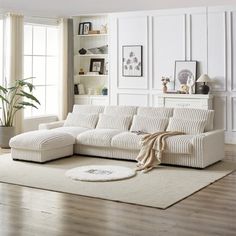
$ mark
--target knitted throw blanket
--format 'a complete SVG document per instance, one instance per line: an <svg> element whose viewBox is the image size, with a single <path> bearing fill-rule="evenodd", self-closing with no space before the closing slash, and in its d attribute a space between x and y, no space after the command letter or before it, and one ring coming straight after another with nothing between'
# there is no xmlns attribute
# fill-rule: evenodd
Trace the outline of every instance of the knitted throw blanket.
<svg viewBox="0 0 236 236"><path fill-rule="evenodd" d="M166 139L171 136L184 134L185 133L174 131L165 131L163 132L159 132L151 134L147 134L143 136L141 142L142 146L138 155L136 159L138 161L137 168L138 171L148 172L149 171L160 164L161 163L162 155L166 148ZM154 150L154 146L157 146L157 150ZM157 145L155 145L156 143L157 141Z"/></svg>

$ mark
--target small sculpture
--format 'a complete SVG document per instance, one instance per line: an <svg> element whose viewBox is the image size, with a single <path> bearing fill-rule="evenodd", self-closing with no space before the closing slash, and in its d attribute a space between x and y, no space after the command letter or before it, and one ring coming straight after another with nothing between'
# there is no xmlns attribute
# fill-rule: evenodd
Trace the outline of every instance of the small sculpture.
<svg viewBox="0 0 236 236"><path fill-rule="evenodd" d="M162 80L163 89L163 93L167 93L167 85L170 81L170 78L166 77L162 77L161 82Z"/></svg>
<svg viewBox="0 0 236 236"><path fill-rule="evenodd" d="M85 74L82 67L81 69L80 67L79 75L84 75Z"/></svg>
<svg viewBox="0 0 236 236"><path fill-rule="evenodd" d="M195 81L194 76L188 76L187 83L186 84L188 87L188 92L189 94L193 94L193 88L195 84Z"/></svg>
<svg viewBox="0 0 236 236"><path fill-rule="evenodd" d="M105 25L101 25L101 33L103 34L107 34L108 28L107 24L103 24Z"/></svg>
<svg viewBox="0 0 236 236"><path fill-rule="evenodd" d="M85 55L87 52L87 50L83 48L82 48L78 51L80 55Z"/></svg>

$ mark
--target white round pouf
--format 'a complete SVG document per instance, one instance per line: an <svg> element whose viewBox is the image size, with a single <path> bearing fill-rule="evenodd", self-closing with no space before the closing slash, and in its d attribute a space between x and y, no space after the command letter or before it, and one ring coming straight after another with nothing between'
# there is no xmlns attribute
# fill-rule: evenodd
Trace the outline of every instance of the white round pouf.
<svg viewBox="0 0 236 236"><path fill-rule="evenodd" d="M97 182L101 181L102 182L107 181L111 181L125 179L132 177L136 175L136 171L132 169L125 167L120 166L102 165L90 165L88 166L84 166L71 169L66 172L65 175L70 178L74 180L87 181Z"/></svg>

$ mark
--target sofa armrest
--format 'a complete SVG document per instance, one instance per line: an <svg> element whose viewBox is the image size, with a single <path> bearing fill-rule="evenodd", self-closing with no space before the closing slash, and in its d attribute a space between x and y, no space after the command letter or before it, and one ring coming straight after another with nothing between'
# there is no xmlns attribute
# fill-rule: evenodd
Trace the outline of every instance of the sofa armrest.
<svg viewBox="0 0 236 236"><path fill-rule="evenodd" d="M202 159L202 168L203 168L218 161L223 159L224 157L224 130L213 130L215 131L211 131L196 135L192 140L193 148L194 146L194 151L195 155Z"/></svg>
<svg viewBox="0 0 236 236"><path fill-rule="evenodd" d="M63 120L61 121L59 121L47 123L43 123L39 124L39 125L38 129L41 130L46 130L51 129L58 128L63 126L65 121Z"/></svg>

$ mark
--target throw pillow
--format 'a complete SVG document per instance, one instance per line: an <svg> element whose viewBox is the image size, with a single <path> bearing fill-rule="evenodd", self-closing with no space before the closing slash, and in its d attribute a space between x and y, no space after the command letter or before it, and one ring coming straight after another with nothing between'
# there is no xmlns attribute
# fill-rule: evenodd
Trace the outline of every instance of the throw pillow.
<svg viewBox="0 0 236 236"><path fill-rule="evenodd" d="M99 118L96 128L99 129L116 129L124 131L130 130L129 129L132 119L132 117L130 116L121 116L117 115L117 116L102 114L101 115L100 113Z"/></svg>
<svg viewBox="0 0 236 236"><path fill-rule="evenodd" d="M168 124L168 118L161 118L147 117L143 116L135 115L130 129L131 132L135 132L140 131L148 133L153 133L158 132L165 131L166 128Z"/></svg>
<svg viewBox="0 0 236 236"><path fill-rule="evenodd" d="M98 120L98 114L87 114L72 112L74 113L69 113L65 121L64 126L69 127L78 127L91 128L91 129L95 128Z"/></svg>
<svg viewBox="0 0 236 236"><path fill-rule="evenodd" d="M175 108L174 111L173 117L175 118L189 120L206 120L206 122L205 131L209 131L213 130L213 124L214 114L214 110L195 109L193 109L195 108Z"/></svg>
<svg viewBox="0 0 236 236"><path fill-rule="evenodd" d="M187 134L199 134L204 132L204 129L207 123L206 120L187 120L174 118L170 118L169 123L167 129L167 131L176 131L183 132Z"/></svg>

